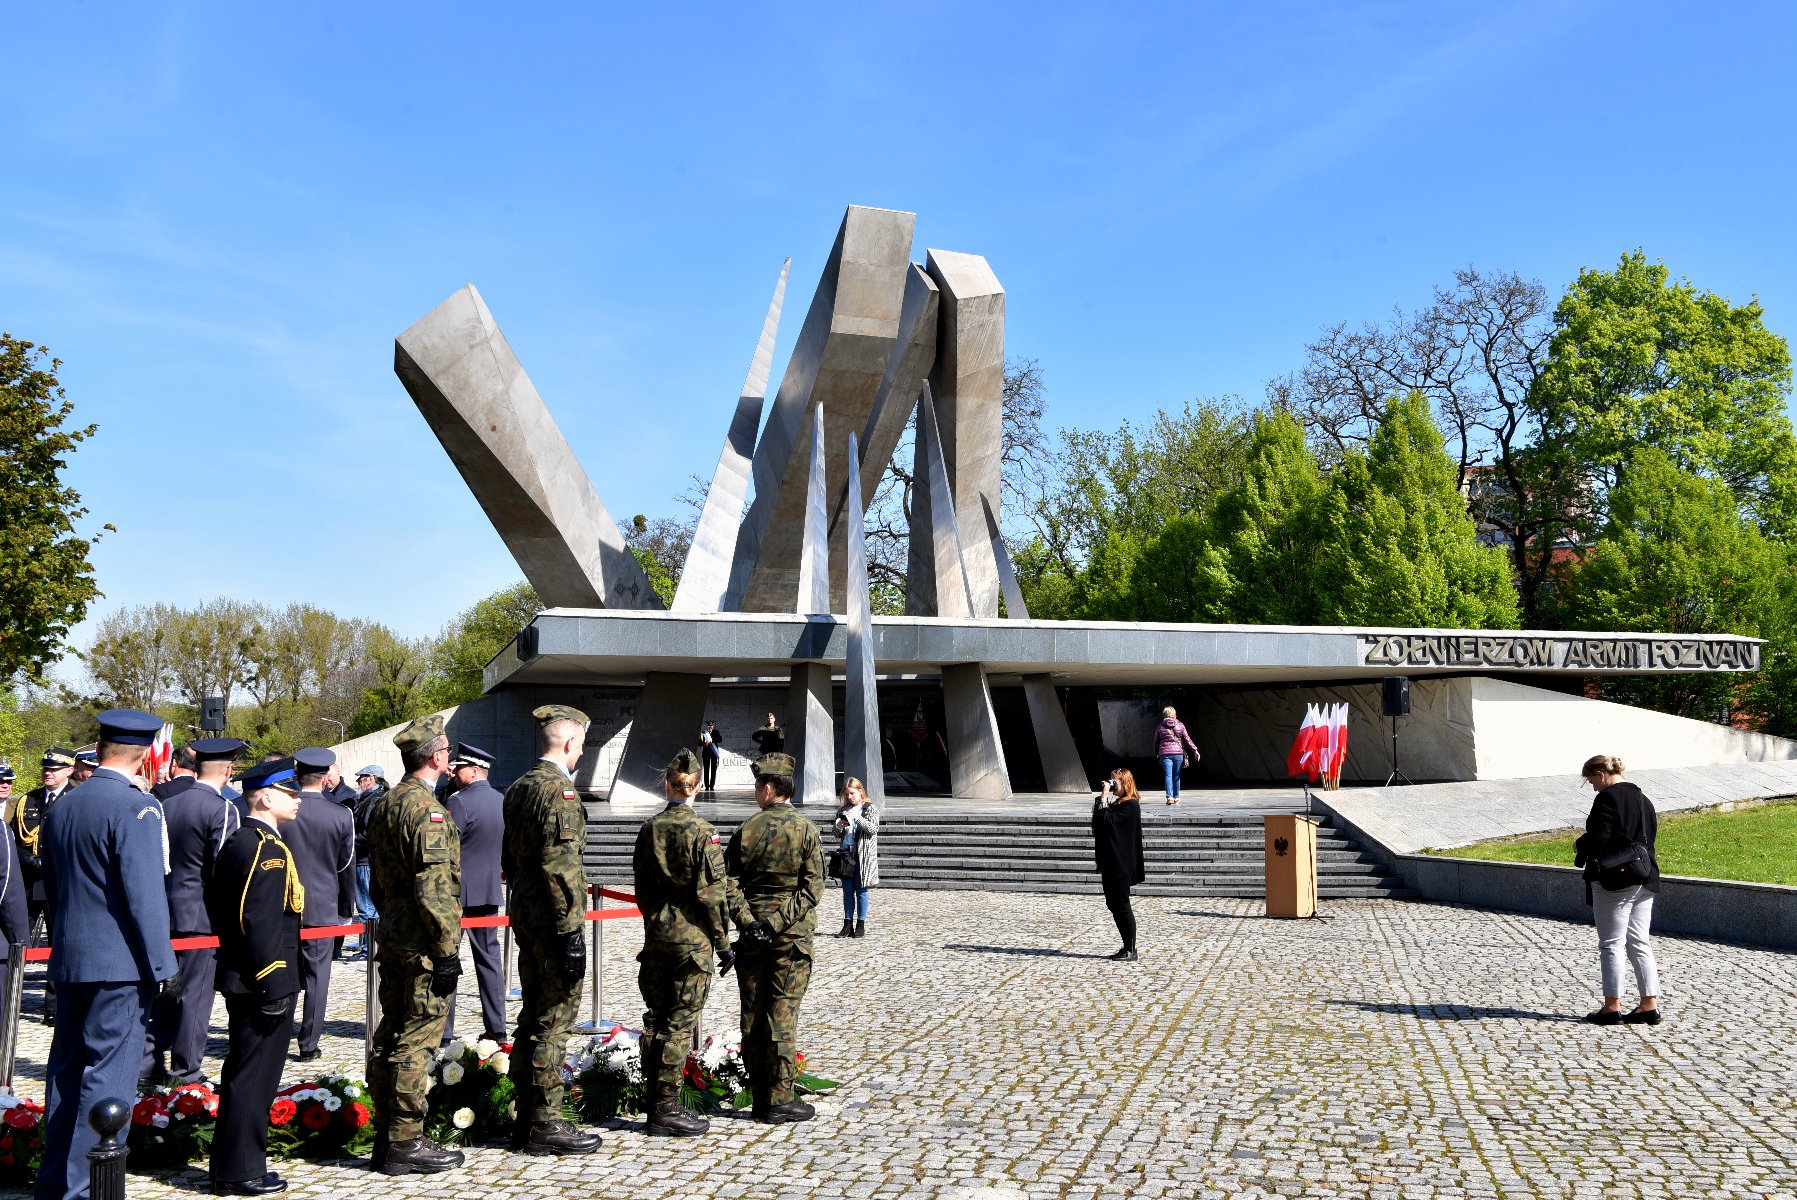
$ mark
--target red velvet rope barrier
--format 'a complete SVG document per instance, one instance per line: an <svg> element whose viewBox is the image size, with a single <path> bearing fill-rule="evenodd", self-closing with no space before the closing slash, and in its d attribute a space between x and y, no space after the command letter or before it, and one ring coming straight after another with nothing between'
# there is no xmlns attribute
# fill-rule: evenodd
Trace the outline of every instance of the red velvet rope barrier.
<svg viewBox="0 0 1797 1200"><path fill-rule="evenodd" d="M303 928L301 932L302 941L362 934L365 928L363 923ZM637 907L587 910L584 917L588 922L640 918L642 914ZM219 947L219 939L213 936L197 936L171 939L172 950L180 951ZM501 915L464 917L461 922L462 929L503 927L510 924L509 917ZM23 958L27 962L43 962L49 959L51 952L49 946L25 949ZM596 891L603 897L634 905L636 896L600 886Z"/></svg>

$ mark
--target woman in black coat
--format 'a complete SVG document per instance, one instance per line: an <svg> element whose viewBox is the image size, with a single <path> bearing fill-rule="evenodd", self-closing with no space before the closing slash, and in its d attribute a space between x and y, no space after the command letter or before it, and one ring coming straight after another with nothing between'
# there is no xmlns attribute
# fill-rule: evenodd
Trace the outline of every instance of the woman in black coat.
<svg viewBox="0 0 1797 1200"><path fill-rule="evenodd" d="M1623 763L1615 757L1599 755L1587 760L1581 774L1597 793L1582 835L1575 844L1575 866L1583 866L1585 879L1597 887L1590 891L1599 941L1604 1006L1585 1017L1594 1025L1659 1024L1657 968L1649 939L1654 895L1658 892L1660 876L1655 851L1657 816L1651 803L1638 787L1623 778ZM1620 1003L1625 953L1633 969L1639 996L1638 1006L1624 1015ZM1641 862L1631 865L1627 861L1637 846Z"/></svg>
<svg viewBox="0 0 1797 1200"><path fill-rule="evenodd" d="M1109 957L1114 961L1136 961L1138 957L1136 945L1137 927L1130 901L1130 888L1145 881L1145 868L1139 796L1132 773L1126 769L1117 769L1104 781L1101 792L1095 799L1092 821L1097 869L1100 873L1106 902L1123 940L1123 948Z"/></svg>

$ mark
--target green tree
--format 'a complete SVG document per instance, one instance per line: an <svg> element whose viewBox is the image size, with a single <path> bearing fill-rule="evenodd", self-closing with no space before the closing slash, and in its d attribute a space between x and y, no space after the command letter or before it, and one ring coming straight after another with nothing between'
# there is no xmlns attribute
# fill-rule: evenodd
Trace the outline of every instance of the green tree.
<svg viewBox="0 0 1797 1200"><path fill-rule="evenodd" d="M99 690L98 699L115 706L153 709L165 694L171 675L176 650L169 630L179 612L167 603L120 609L100 619L92 647L81 656Z"/></svg>
<svg viewBox="0 0 1797 1200"><path fill-rule="evenodd" d="M0 689L0 761L13 765L16 771L26 761L26 723L20 711L19 699L14 690L9 687ZM15 784L15 795L23 794L24 790Z"/></svg>
<svg viewBox="0 0 1797 1200"><path fill-rule="evenodd" d="M90 602L99 594L89 556L93 540L77 535L74 523L88 514L77 492L61 482L61 473L78 445L93 435L98 426L64 427L74 409L56 375L62 363L34 344L0 332L0 480L0 573L8 583L8 598L0 617L0 677L10 678L21 670L34 676L61 657L69 628L84 619Z"/></svg>
<svg viewBox="0 0 1797 1200"><path fill-rule="evenodd" d="M165 625L164 636L172 645L168 675L177 695L189 705L197 708L202 698L213 695L222 698L228 711L235 691L241 686L250 664L258 618L262 615L261 606L220 597L195 609L174 613Z"/></svg>
<svg viewBox="0 0 1797 1200"><path fill-rule="evenodd" d="M1783 633L1793 562L1790 549L1766 536L1740 513L1737 498L1725 482L1683 469L1665 451L1643 447L1628 460L1610 497L1610 518L1602 535L1565 575L1558 592L1559 618L1566 628L1679 633L1730 633L1748 636ZM1604 698L1711 720L1730 706L1739 680L1727 674L1688 673L1662 676L1601 678Z"/></svg>
<svg viewBox="0 0 1797 1200"><path fill-rule="evenodd" d="M637 559L664 606L671 604L696 526L697 516L685 522L669 518L651 518L643 514L636 514L625 534L626 545Z"/></svg>
<svg viewBox="0 0 1797 1200"><path fill-rule="evenodd" d="M467 702L483 694L483 669L542 609L541 601L529 583L522 581L486 597L453 619L429 655L430 676L426 699L433 710Z"/></svg>
<svg viewBox="0 0 1797 1200"><path fill-rule="evenodd" d="M426 640L402 638L380 626L371 626L362 642L372 679L370 686L364 691L357 712L347 731L349 738L377 731L433 710L425 694L430 647Z"/></svg>
<svg viewBox="0 0 1797 1200"><path fill-rule="evenodd" d="M1330 478L1325 528L1319 531L1316 602L1312 619L1325 624L1466 628L1516 628L1519 613L1504 551L1479 544L1478 530L1458 484L1457 464L1448 454L1425 395L1415 392L1389 399L1366 450L1350 449Z"/></svg>

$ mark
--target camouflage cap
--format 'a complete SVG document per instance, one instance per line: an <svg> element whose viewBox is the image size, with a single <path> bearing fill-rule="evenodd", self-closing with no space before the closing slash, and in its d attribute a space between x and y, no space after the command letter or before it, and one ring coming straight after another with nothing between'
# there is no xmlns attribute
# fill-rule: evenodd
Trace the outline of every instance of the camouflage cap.
<svg viewBox="0 0 1797 1200"><path fill-rule="evenodd" d="M670 775L678 774L683 776L700 774L701 770L701 765L695 753L690 748L681 748L666 767L666 773Z"/></svg>
<svg viewBox="0 0 1797 1200"><path fill-rule="evenodd" d="M393 736L393 744L403 752L409 753L417 750L444 735L444 718L439 714L433 714L413 721Z"/></svg>
<svg viewBox="0 0 1797 1200"><path fill-rule="evenodd" d="M757 777L775 777L779 776L792 777L796 775L796 763L791 755L781 752L763 754L752 762L752 770Z"/></svg>
<svg viewBox="0 0 1797 1200"><path fill-rule="evenodd" d="M537 707L531 714L543 727L557 720L570 720L585 726L590 725L590 720L586 714L575 708L566 705L553 704Z"/></svg>

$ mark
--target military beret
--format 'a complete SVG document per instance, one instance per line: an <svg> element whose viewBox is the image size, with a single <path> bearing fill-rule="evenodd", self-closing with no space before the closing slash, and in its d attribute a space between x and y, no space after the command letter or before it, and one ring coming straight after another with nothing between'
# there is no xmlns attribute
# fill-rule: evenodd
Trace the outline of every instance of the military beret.
<svg viewBox="0 0 1797 1200"><path fill-rule="evenodd" d="M468 765L490 770L494 756L489 752L466 743L458 743L452 756L450 766L454 767Z"/></svg>
<svg viewBox="0 0 1797 1200"><path fill-rule="evenodd" d="M667 774L692 775L699 774L702 769L698 758L692 750L687 748L681 748L666 767Z"/></svg>
<svg viewBox="0 0 1797 1200"><path fill-rule="evenodd" d="M539 707L532 712L532 716L543 726L559 720L575 721L584 726L590 725L590 720L586 714L579 710L570 706L553 704Z"/></svg>
<svg viewBox="0 0 1797 1200"><path fill-rule="evenodd" d="M258 763L244 772L239 781L247 792L273 787L291 793L298 793L294 759L289 757Z"/></svg>
<svg viewBox="0 0 1797 1200"><path fill-rule="evenodd" d="M75 762L75 751L59 747L53 747L44 752L40 766L45 769L67 768L73 766Z"/></svg>
<svg viewBox="0 0 1797 1200"><path fill-rule="evenodd" d="M92 750L84 750L76 752L75 761L77 765L97 767L99 761L97 752Z"/></svg>
<svg viewBox="0 0 1797 1200"><path fill-rule="evenodd" d="M14 769L10 763L0 760L0 782L13 782L16 778L16 774Z"/></svg>
<svg viewBox="0 0 1797 1200"><path fill-rule="evenodd" d="M403 752L413 752L429 744L444 734L444 718L439 714L433 714L413 721L393 736L393 744Z"/></svg>
<svg viewBox="0 0 1797 1200"><path fill-rule="evenodd" d="M297 769L312 773L325 771L336 762L336 755L331 750L317 747L306 747L295 751L293 757Z"/></svg>
<svg viewBox="0 0 1797 1200"><path fill-rule="evenodd" d="M197 761L215 761L235 758L248 748L248 744L240 739L220 737L197 740L189 743L187 748L192 751Z"/></svg>
<svg viewBox="0 0 1797 1200"><path fill-rule="evenodd" d="M102 740L119 744L136 745L150 745L165 724L159 716L139 710L131 709L108 709L97 714L96 721L100 728Z"/></svg>
<svg viewBox="0 0 1797 1200"><path fill-rule="evenodd" d="M757 777L774 777L778 776L793 777L796 773L796 763L791 755L781 752L775 752L763 755L752 761L752 770Z"/></svg>

